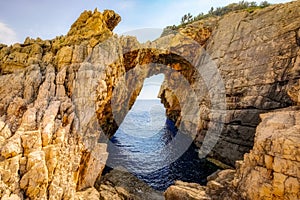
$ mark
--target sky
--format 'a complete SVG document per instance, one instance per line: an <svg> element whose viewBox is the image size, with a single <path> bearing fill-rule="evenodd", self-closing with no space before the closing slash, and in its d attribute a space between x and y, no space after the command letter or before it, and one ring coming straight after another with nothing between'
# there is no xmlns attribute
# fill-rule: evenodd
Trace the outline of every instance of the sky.
<svg viewBox="0 0 300 200"><path fill-rule="evenodd" d="M144 84L143 82L143 87L138 97L139 100L150 99L158 99L158 95L160 90L160 88L162 84L164 79L164 75L162 74L158 74L145 79Z"/></svg>
<svg viewBox="0 0 300 200"><path fill-rule="evenodd" d="M118 26L113 31L119 35L134 35L142 42L156 39L161 33L164 27L175 24L179 24L183 15L189 13L195 16L202 12L205 13L212 7L218 7L225 6L231 3L236 3L241 0L212 0L208 1L200 0L111 0L74 0L70 1L62 0L0 0L0 43L11 44L18 42L23 43L26 37L46 39L52 39L58 36L67 34L70 27L84 10L93 10L96 8L101 12L106 9L111 9L120 15L122 19ZM156 99L164 75L160 75L146 80L142 91L139 97L141 99ZM267 0L271 3L282 3L292 1L290 0ZM256 1L258 4L262 1Z"/></svg>
<svg viewBox="0 0 300 200"><path fill-rule="evenodd" d="M0 3L0 43L11 44L18 42L23 42L27 36L33 38L52 39L60 35L65 35L74 21L79 17L80 13L86 10L93 10L97 7L100 12L106 9L111 9L117 12L123 19L116 28L114 32L120 35L124 33L128 32L134 35L142 35L150 40L158 36L163 28L169 25L178 24L184 14L190 13L193 15L197 15L202 12L206 13L211 7L217 7L224 6L237 1L231 0L212 0L208 1L200 0L114 0L74 0L70 1L62 0L2 0ZM288 2L291 0L269 0L270 3L277 3Z"/></svg>

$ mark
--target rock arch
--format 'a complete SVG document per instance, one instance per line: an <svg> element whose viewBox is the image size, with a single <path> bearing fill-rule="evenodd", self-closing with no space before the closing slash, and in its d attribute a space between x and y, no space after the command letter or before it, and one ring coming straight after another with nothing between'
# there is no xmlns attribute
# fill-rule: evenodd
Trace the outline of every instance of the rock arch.
<svg viewBox="0 0 300 200"><path fill-rule="evenodd" d="M0 196L10 198L37 198L71 199L79 195L78 191L93 186L97 176L101 174L107 155L105 143L98 142L103 130L111 134L116 128L112 120L109 106L113 88L117 84L116 79L137 66L149 63L158 63L167 65L184 75L198 96L203 98L199 105L202 114L197 122L204 122L196 125L201 131L197 136L197 143L201 144L203 137L206 133L208 124L215 117L214 123L218 124L218 114L208 110L213 105L204 97L217 83L214 74L206 70L200 71L207 74L199 80L194 71L189 68L200 60L204 66L208 57L189 41L194 40L205 47L210 59L215 62L225 85L227 112L225 123L219 142L211 153L213 157L232 165L252 148L255 129L259 121L259 114L272 110L296 104L298 99L299 61L299 46L297 42L299 11L298 1L287 6L281 5L273 9L282 10L276 13L276 22L269 12L263 11L251 14L244 12L230 14L222 18L204 22L197 22L181 30L179 34L167 36L156 41L140 45L134 38L113 36L112 30L119 23L120 17L112 11L95 12L85 11L72 26L68 34L51 40L44 41L39 38L35 40L27 38L23 44L15 44L11 46L0 45L0 81L1 85L0 100ZM176 99L164 84L161 94L162 101L166 106L168 115L177 121L178 110L174 110L181 98L189 102L184 93ZM133 96L128 98L131 105L140 90L142 79L155 72L147 71L139 80ZM194 81L206 79L210 80L209 84L197 84L200 88L193 87ZM184 45L191 45L188 52L181 49ZM166 49L164 41L172 41ZM186 35L185 40L180 40L180 34ZM192 58L185 60L181 57ZM111 126L106 130L105 125ZM272 32L268 30L281 30ZM295 8L294 12L288 11ZM286 26L288 20L290 25Z"/></svg>

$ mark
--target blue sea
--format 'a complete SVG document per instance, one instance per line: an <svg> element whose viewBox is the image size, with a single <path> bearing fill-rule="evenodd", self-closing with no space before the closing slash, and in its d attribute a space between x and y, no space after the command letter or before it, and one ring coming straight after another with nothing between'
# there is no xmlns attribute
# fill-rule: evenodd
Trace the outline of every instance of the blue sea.
<svg viewBox="0 0 300 200"><path fill-rule="evenodd" d="M118 130L111 139L108 146L109 157L107 163L106 171L112 168L123 168L130 172L153 188L157 190L163 191L177 180L206 184L206 177L218 169L216 166L204 159L199 160L197 150L191 139L183 133L179 133L175 126L174 122L166 118L165 109L159 100L137 100L132 108L123 121Z"/></svg>

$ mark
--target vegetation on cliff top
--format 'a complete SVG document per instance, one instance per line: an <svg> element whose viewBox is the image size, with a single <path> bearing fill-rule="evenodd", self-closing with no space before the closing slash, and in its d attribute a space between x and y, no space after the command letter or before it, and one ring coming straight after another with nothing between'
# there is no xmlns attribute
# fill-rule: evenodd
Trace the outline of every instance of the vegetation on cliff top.
<svg viewBox="0 0 300 200"><path fill-rule="evenodd" d="M265 8L266 7L270 5L272 5L266 1L261 2L259 5L255 2L254 1L250 2L244 1L244 0L237 3L232 3L224 7L217 7L216 9L212 7L211 8L208 12L207 14L201 13L196 16L194 16L189 13L185 14L181 19L180 25L176 25L168 26L163 30L162 36L168 35L174 31L178 30L179 28L183 28L189 24L193 22L211 17L223 16L224 15L230 12L241 10L246 10L251 13L252 12L257 9Z"/></svg>

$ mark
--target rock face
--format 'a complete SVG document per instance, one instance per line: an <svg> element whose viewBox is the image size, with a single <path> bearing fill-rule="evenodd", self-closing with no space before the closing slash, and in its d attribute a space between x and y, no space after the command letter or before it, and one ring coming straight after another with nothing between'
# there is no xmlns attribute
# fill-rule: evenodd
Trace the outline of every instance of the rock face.
<svg viewBox="0 0 300 200"><path fill-rule="evenodd" d="M206 187L197 186L186 183L177 183L173 186L169 187L165 193L166 199L180 199L182 194L186 194L190 200L199 199L209 199L242 200L240 199L251 200L261 199L280 200L289 199L296 200L300 199L300 182L299 166L300 168L299 155L300 134L299 127L299 107L292 107L260 115L262 120L257 129L254 146L250 153L244 155L244 161L237 161L237 170L223 170L208 178L208 183Z"/></svg>
<svg viewBox="0 0 300 200"><path fill-rule="evenodd" d="M133 175L128 172L121 170L115 169L104 175L95 185L98 190L100 194L100 199L105 200L112 200L110 199L119 200L133 199L136 200L144 200L145 198L151 200L163 200L164 198L162 192L158 192L153 189L148 185Z"/></svg>
<svg viewBox="0 0 300 200"><path fill-rule="evenodd" d="M247 151L252 147L255 129L259 122L259 114L272 110L296 104L288 95L289 90L299 79L299 45L297 42L297 32L299 32L299 26L300 12L299 1L290 4L275 6L250 14L244 12L230 15L220 20L218 27L208 46L207 50L210 54L212 59L217 61L224 79L226 83L227 119L219 144L216 145L215 152L212 156L229 158L227 163L232 163L233 160L242 158L243 152ZM272 13L276 13L275 17Z"/></svg>
<svg viewBox="0 0 300 200"><path fill-rule="evenodd" d="M241 200L243 199L239 194L235 192L235 188L230 184L233 179L235 174L235 170L224 170L212 175L208 178L209 181L206 187L193 183L187 183L180 181L175 182L175 186L171 186L165 191L164 195L166 200L180 199L195 200L217 200L221 199L228 200Z"/></svg>
<svg viewBox="0 0 300 200"><path fill-rule="evenodd" d="M93 186L98 176L103 170L107 156L106 144L96 142L101 132L93 125L93 120L97 122L97 118L84 121L87 117L86 112L81 112L86 108L88 113L90 107L95 105L92 93L96 96L98 82L90 78L101 72L101 67L97 70L81 70L89 64L83 63L93 51L94 45L113 35L111 31L116 24L120 21L120 17L112 11L104 11L104 13L85 11L72 26L67 36L59 37L50 41L35 40L27 38L24 44L17 44L7 47L1 45L0 54L1 81L0 108L0 199L22 199L26 198L35 199L96 199L100 194L92 190L77 192ZM107 62L103 58L101 62Z"/></svg>
<svg viewBox="0 0 300 200"><path fill-rule="evenodd" d="M24 43L11 46L0 45L0 199L98 199L110 193L124 199L128 197L126 191L116 190L116 183L105 188L106 183L94 188L96 181L100 178L108 155L106 148L108 138L114 134L141 90L144 79L155 74L165 73L165 80L159 96L167 109L167 115L176 122L179 129L196 138L196 142L200 147L200 155L205 155L210 152L211 156L232 165L254 146L253 150L238 167L235 177L231 171L223 172L205 188L180 182L166 193L166 198L175 198L177 191L182 191L193 199L198 199L197 190L206 198L219 198L227 191L228 200L231 197L255 199L260 198L270 199L299 198L299 156L297 135L299 118L297 109L280 111L262 115L263 121L257 130L256 140L254 141L255 128L260 122L259 115L273 110L299 104L300 50L299 37L300 1L274 6L252 13L244 12L231 13L219 19L212 19L209 23L198 22L180 31L180 34L171 35L141 45L133 37L119 37L111 32L121 19L114 11L95 12L85 11L72 26L68 34L48 41L27 38ZM258 180L254 189L251 180ZM219 137L220 139L214 149L210 151ZM222 121L225 125L222 131Z"/></svg>
<svg viewBox="0 0 300 200"><path fill-rule="evenodd" d="M230 163L241 156L246 149L251 147L252 137L248 137L256 131L253 150L244 156L244 160L236 162L236 170L227 170L219 172L214 176L208 178L208 183L206 187L197 186L179 182L167 189L165 199L180 199L182 194L186 194L187 199L223 199L234 200L249 199L253 200L260 199L300 199L299 172L300 163L298 159L299 155L299 107L279 108L291 105L299 105L299 73L294 70L299 69L299 35L299 1L289 4L272 7L251 14L243 13L235 13L227 15L218 22L218 27L208 41L207 50L211 52L212 59L217 59L226 84L226 96L229 111L227 113L228 120L225 125L221 138L212 155L215 158L222 157ZM264 17L262 21L256 22L257 16ZM289 19L298 19L298 21L286 23ZM298 15L292 12L295 5ZM270 17L275 10L278 15ZM286 41L283 45L280 41ZM232 150L228 152L229 146ZM293 13L291 17L288 13ZM236 22L235 18L240 18ZM224 149L223 153L220 149Z"/></svg>
<svg viewBox="0 0 300 200"><path fill-rule="evenodd" d="M297 93L294 97L288 95L290 88L298 87L299 73L299 45L298 38L300 23L299 25L300 14L299 1L287 4L271 6L265 9L255 11L254 13L242 12L230 13L215 22L206 24L207 28L212 30L212 34L205 43L206 52L209 54L209 60L214 62L220 73L224 82L224 86L226 93L226 117L223 121L224 127L218 143L210 154L211 157L216 158L230 165L234 166L235 160L242 159L244 153L249 151L253 146L255 130L260 121L258 114L268 112L275 109L282 108L296 104L299 95ZM202 122L202 127L198 134L199 147L202 145L202 141L207 131L212 127L207 122L215 121L207 112L211 107L212 104L209 99L202 102L201 116ZM179 113L180 106L176 103L177 99L185 99L189 101L185 94L180 95L175 97L166 90L161 96L166 105L171 105L167 112L173 118L173 113ZM186 33L195 39L200 38L190 32L200 32L196 29L200 26L197 22L187 27L187 30L179 30L182 34Z"/></svg>
<svg viewBox="0 0 300 200"><path fill-rule="evenodd" d="M254 146L250 153L245 155L244 161L238 163L239 165L235 179L234 184L241 193L244 198L255 199L300 199L300 158L299 160L300 150L299 146L300 144L300 123L299 119L300 115L299 108L289 108L261 115L262 121L257 128Z"/></svg>
<svg viewBox="0 0 300 200"><path fill-rule="evenodd" d="M182 199L201 200L209 200L210 198L210 197L206 195L204 187L194 183L186 183L181 181L177 181L176 180L175 185L169 187L165 193L165 199L181 200Z"/></svg>

